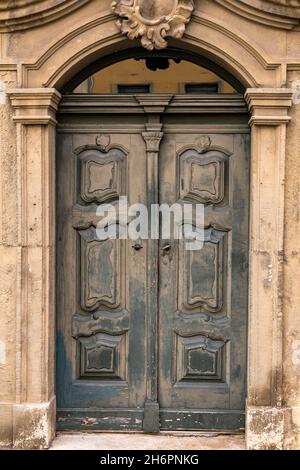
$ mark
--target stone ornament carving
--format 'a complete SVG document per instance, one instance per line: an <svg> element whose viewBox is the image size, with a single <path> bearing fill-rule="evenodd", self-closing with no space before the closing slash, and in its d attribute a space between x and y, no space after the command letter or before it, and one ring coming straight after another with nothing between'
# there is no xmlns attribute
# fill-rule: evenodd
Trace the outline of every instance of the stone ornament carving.
<svg viewBox="0 0 300 470"><path fill-rule="evenodd" d="M204 135L200 137L199 137L196 142L196 147L199 154L202 154L206 152L210 149L211 145L211 139L208 135Z"/></svg>
<svg viewBox="0 0 300 470"><path fill-rule="evenodd" d="M194 0L115 0L112 4L112 11L120 17L117 24L122 33L126 35L131 39L141 38L142 46L149 50L166 48L168 44L165 37L181 38L185 31L186 26L189 22L194 9Z"/></svg>
<svg viewBox="0 0 300 470"><path fill-rule="evenodd" d="M142 135L146 143L146 146L147 152L154 153L158 153L160 148L160 144L164 134L161 132L151 131L147 131L149 132L143 132Z"/></svg>
<svg viewBox="0 0 300 470"><path fill-rule="evenodd" d="M96 144L99 148L101 152L106 153L108 152L108 147L110 146L111 140L110 136L105 134L100 134L102 135L97 136L96 140Z"/></svg>

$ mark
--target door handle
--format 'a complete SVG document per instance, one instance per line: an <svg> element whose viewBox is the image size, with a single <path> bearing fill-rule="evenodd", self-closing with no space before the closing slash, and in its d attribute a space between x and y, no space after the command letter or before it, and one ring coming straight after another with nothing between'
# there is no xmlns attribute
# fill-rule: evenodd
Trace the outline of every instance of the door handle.
<svg viewBox="0 0 300 470"><path fill-rule="evenodd" d="M143 246L139 243L134 243L136 244L131 247L136 251L139 251L143 249Z"/></svg>
<svg viewBox="0 0 300 470"><path fill-rule="evenodd" d="M170 244L167 244L161 248L162 252L165 254L169 253L172 247Z"/></svg>

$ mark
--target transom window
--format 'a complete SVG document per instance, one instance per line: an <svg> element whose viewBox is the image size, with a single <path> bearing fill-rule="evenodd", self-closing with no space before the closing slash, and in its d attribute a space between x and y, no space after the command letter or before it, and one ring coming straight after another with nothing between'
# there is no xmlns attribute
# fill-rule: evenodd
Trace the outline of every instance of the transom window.
<svg viewBox="0 0 300 470"><path fill-rule="evenodd" d="M174 58L172 59L161 57L148 57L144 59L127 59L107 67L97 72L82 83L74 90L74 93L107 94L114 93L112 94L166 93L177 94L182 93L193 94L191 93L203 94L236 93L236 91L231 85L214 73L205 68L188 61Z"/></svg>

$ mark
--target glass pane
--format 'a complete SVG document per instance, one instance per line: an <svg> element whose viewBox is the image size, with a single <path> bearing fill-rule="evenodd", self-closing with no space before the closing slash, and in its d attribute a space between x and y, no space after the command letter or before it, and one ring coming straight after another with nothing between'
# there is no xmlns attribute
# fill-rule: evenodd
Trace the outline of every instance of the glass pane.
<svg viewBox="0 0 300 470"><path fill-rule="evenodd" d="M192 93L203 94L218 93L219 89L219 84L218 82L214 83L210 83L187 83L185 86L185 92L188 93Z"/></svg>

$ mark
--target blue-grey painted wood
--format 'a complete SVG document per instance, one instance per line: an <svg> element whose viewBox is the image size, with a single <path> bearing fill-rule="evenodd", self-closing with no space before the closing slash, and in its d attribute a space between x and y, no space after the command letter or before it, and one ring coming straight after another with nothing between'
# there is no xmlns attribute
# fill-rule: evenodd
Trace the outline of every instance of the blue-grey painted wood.
<svg viewBox="0 0 300 470"><path fill-rule="evenodd" d="M237 109L233 100L230 114L230 100L226 100L226 115L222 101L218 115L217 99L195 97L194 102L177 108L172 105L167 113L160 116L164 136L158 152L150 153L142 136L148 121L141 107L136 104L119 114L112 110L123 108L122 99L116 109L116 98L101 108L101 113L92 114L96 104L80 96L63 103L58 129L57 164L57 388L59 429L132 430L156 431L160 429L241 429L244 425L246 378L249 180L249 130L245 123L245 109ZM130 203L201 203L205 205L204 247L200 251L186 252L183 240L138 241L139 250L133 241L97 240L95 227L97 223L96 208L127 195ZM182 102L181 98L175 98L172 103Z"/></svg>
<svg viewBox="0 0 300 470"><path fill-rule="evenodd" d="M187 135L179 131L175 134L166 131L160 154L160 199L171 205L177 202L181 204L202 204L205 211L203 241L203 249L195 251L186 251L186 240L167 240L171 247L166 256L163 252L160 259L159 328L159 358L159 400L161 408L171 410L176 419L163 419L162 426L168 429L204 429L210 421L210 428L241 428L243 422L235 413L242 417L245 407L247 367L247 324L249 183L249 134L221 135ZM205 417L206 410L210 410L209 419ZM184 409L194 412L190 416ZM193 219L194 229L197 222Z"/></svg>
<svg viewBox="0 0 300 470"><path fill-rule="evenodd" d="M57 170L57 215L58 219L57 240L57 387L58 409L80 408L85 409L118 409L121 414L126 411L129 424L135 420L130 418L131 410L140 414L144 407L146 392L146 354L145 339L146 317L146 248L139 251L133 249L131 240L98 240L96 230L97 220L96 209L102 205L117 201L120 196L128 196L130 203L140 202L147 203L144 190L146 183L145 171L146 163L145 144L140 133L123 134L119 132L113 135L103 132L101 136L97 129L89 134L71 133L58 133ZM137 183L131 176L136 173L140 176ZM108 415L108 422L113 422Z"/></svg>

